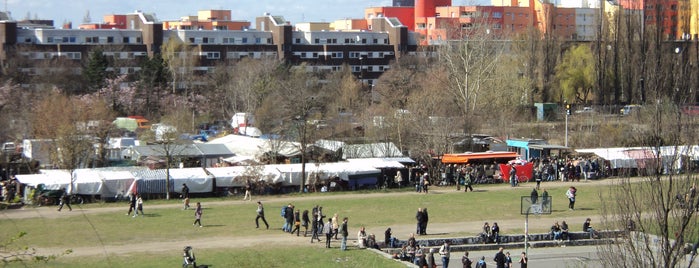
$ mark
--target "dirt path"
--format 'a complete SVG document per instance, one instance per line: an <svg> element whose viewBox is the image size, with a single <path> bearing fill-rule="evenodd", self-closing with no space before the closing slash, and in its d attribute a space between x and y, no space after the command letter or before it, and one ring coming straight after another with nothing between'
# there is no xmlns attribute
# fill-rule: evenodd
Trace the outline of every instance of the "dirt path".
<svg viewBox="0 0 699 268"><path fill-rule="evenodd" d="M298 237L278 231L263 235L247 236L225 236L209 237L193 240L182 240L174 238L172 240L155 242L124 245L104 245L100 247L72 247L73 253L68 257L122 255L129 253L152 252L178 252L185 245L190 245L197 249L224 248L241 248L259 245L309 245L310 238ZM63 213L57 213L54 207L40 207L36 208L27 206L21 209L2 211L0 217L16 219L37 218L54 218L74 216L78 213L93 214L97 213L122 212L124 207L75 209L71 212ZM483 223L479 220L447 223L430 223L428 227L428 235L417 238L443 237L455 232L479 233ZM265 196L263 201L285 201L337 199L365 198L365 195L349 194L301 197L300 196L286 197ZM404 240L411 233L415 232L415 224L404 224L391 226L394 236ZM502 230L520 229L524 227L524 217L515 219L498 219L497 221ZM551 224L550 218L529 217L529 226L547 226ZM586 216L566 217L570 225L571 230L576 230L579 224L585 221ZM575 183L579 185L610 185L616 183L615 179L600 180ZM218 201L207 203L212 206L235 205L249 204L244 201ZM38 254L60 254L66 248L38 248ZM377 238L382 240L385 226L380 228L367 228L367 232L376 234ZM429 192L436 193L454 192L454 187L433 187ZM489 187L488 191L499 191L511 189L507 184ZM399 193L371 193L372 196L383 195L406 195L417 194L412 192L401 192ZM178 208L177 204L150 205L149 208ZM356 231L350 230L350 245L353 245ZM560 182L554 182L552 187L563 187L567 185ZM598 216L592 216L594 222L599 222ZM339 247L339 242L333 242L335 246ZM533 186L533 182L524 186ZM325 244L318 243L319 248Z"/></svg>

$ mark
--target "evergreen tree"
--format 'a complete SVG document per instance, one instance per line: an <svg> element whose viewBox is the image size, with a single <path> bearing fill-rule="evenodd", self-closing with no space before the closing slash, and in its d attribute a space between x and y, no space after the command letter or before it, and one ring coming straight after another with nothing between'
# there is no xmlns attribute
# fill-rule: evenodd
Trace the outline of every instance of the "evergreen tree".
<svg viewBox="0 0 699 268"><path fill-rule="evenodd" d="M92 91L98 90L104 87L106 83L106 79L110 77L107 70L109 63L101 48L94 48L90 53L87 65L84 74L86 78L88 85L89 90Z"/></svg>

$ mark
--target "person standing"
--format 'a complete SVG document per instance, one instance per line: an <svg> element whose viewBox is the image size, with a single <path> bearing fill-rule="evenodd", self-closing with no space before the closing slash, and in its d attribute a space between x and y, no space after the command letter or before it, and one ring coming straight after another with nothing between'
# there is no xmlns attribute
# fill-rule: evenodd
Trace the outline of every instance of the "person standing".
<svg viewBox="0 0 699 268"><path fill-rule="evenodd" d="M531 201L532 205L536 204L538 200L538 192L536 188L534 188L531 193L530 196Z"/></svg>
<svg viewBox="0 0 699 268"><path fill-rule="evenodd" d="M333 226L332 224L334 238L335 240L339 239L337 238L339 227L339 222L338 215L339 214L335 213L332 218L332 220Z"/></svg>
<svg viewBox="0 0 699 268"><path fill-rule="evenodd" d="M427 254L425 258L426 260L427 267L432 268L436 267L436 261L435 263L434 253L436 253L436 249L434 248L430 248L427 252Z"/></svg>
<svg viewBox="0 0 699 268"><path fill-rule="evenodd" d="M347 227L348 222L348 218L344 216L342 224L340 227L340 231L342 239L341 242L341 250L346 250L346 246L348 235L348 225Z"/></svg>
<svg viewBox="0 0 699 268"><path fill-rule="evenodd" d="M505 260L505 267L508 268L512 268L512 263L513 263L509 252L510 251L506 252L505 257L506 255Z"/></svg>
<svg viewBox="0 0 699 268"><path fill-rule="evenodd" d="M515 187L517 185L516 170L515 164L514 163L510 165L509 175L509 179L510 181L511 187Z"/></svg>
<svg viewBox="0 0 699 268"><path fill-rule="evenodd" d="M505 268L506 261L506 257L503 251L504 249L501 247L500 247L494 258L495 263L497 268Z"/></svg>
<svg viewBox="0 0 699 268"><path fill-rule="evenodd" d="M392 231L390 227L385 231L385 237L384 241L387 248L388 247L392 248L393 246L391 242L392 235Z"/></svg>
<svg viewBox="0 0 699 268"><path fill-rule="evenodd" d="M141 217L142 216L144 216L143 207L143 200L139 193L137 196L136 204L137 210L135 211L140 212ZM136 217L137 213L136 214L135 212L134 217Z"/></svg>
<svg viewBox="0 0 699 268"><path fill-rule="evenodd" d="M477 261L476 268L487 268L487 265L485 261L485 256L482 256L478 262Z"/></svg>
<svg viewBox="0 0 699 268"><path fill-rule="evenodd" d="M462 257L462 260L463 268L472 268L472 262L469 258L469 253L467 250Z"/></svg>
<svg viewBox="0 0 699 268"><path fill-rule="evenodd" d="M424 217L423 208L418 208L418 210L415 217L417 222L416 227L416 232L418 235L422 235L422 229L424 222Z"/></svg>
<svg viewBox="0 0 699 268"><path fill-rule="evenodd" d="M546 210L546 209L549 205L549 195L546 189L543 189L542 196L542 208L545 212Z"/></svg>
<svg viewBox="0 0 699 268"><path fill-rule="evenodd" d="M422 189L425 194L429 193L428 192L428 187L430 184L429 177L427 172L422 176L424 177L423 186L422 184L423 189Z"/></svg>
<svg viewBox="0 0 699 268"><path fill-rule="evenodd" d="M184 183L183 183L181 191L181 193L183 200L184 207L183 210L185 210L189 208L190 207L189 202L189 190L188 186Z"/></svg>
<svg viewBox="0 0 699 268"><path fill-rule="evenodd" d="M284 211L282 215L282 216L285 220L285 225L284 223L283 230L285 232L291 232L292 228L293 228L294 214L294 206L290 203L283 209Z"/></svg>
<svg viewBox="0 0 699 268"><path fill-rule="evenodd" d="M203 227L201 223L201 219L203 212L200 202L197 202L196 205L195 213L194 214L195 216L195 220L193 224L194 225L198 224L199 227Z"/></svg>
<svg viewBox="0 0 699 268"><path fill-rule="evenodd" d="M576 199L576 195L577 189L574 187L572 186L567 190L566 195L569 200L569 208L570 210L574 210L575 203Z"/></svg>
<svg viewBox="0 0 699 268"><path fill-rule="evenodd" d="M71 210L72 212L72 208L70 204L70 196L64 187L63 189L62 187L62 193L60 199L59 207L57 211L61 211L64 205L68 207L70 212Z"/></svg>
<svg viewBox="0 0 699 268"><path fill-rule="evenodd" d="M448 268L450 257L450 247L449 242L447 239L441 247L440 246L439 254L440 254L443 266L443 268Z"/></svg>
<svg viewBox="0 0 699 268"><path fill-rule="evenodd" d="M255 220L256 226L256 228L259 228L259 219L262 219L264 224L265 224L267 229L269 229L269 226L265 218L264 213L264 208L260 200L257 202L258 206L256 212L257 212L257 216Z"/></svg>
<svg viewBox="0 0 699 268"><path fill-rule="evenodd" d="M330 245L333 233L332 224L332 218L330 218L323 228L323 233L325 233L326 237L326 248L330 248Z"/></svg>
<svg viewBox="0 0 699 268"><path fill-rule="evenodd" d="M528 260L528 259L525 252L522 252L521 255L521 259L519 260L520 266L522 268L527 268Z"/></svg>

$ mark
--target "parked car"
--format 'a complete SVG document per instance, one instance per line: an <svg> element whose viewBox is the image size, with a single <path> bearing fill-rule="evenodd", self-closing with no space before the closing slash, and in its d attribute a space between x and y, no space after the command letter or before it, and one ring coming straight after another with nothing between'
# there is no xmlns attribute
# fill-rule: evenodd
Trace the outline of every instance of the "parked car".
<svg viewBox="0 0 699 268"><path fill-rule="evenodd" d="M577 114L584 114L595 113L595 110L591 107L584 107L583 109L577 110L574 112Z"/></svg>
<svg viewBox="0 0 699 268"><path fill-rule="evenodd" d="M639 112L642 108L642 106L640 105L625 105L621 110L621 114L625 116L628 115L630 115Z"/></svg>

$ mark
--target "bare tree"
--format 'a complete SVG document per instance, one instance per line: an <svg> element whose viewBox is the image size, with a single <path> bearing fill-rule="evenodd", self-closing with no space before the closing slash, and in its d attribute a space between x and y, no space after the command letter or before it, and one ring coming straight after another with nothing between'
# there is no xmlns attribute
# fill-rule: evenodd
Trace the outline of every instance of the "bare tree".
<svg viewBox="0 0 699 268"><path fill-rule="evenodd" d="M488 85L491 81L495 80L495 74L494 69L498 66L499 60L505 48L505 44L499 41L497 36L491 34L486 25L475 24L468 26L455 28L458 34L453 34L460 37L460 38L439 47L439 53L440 61L444 67L443 71L448 74L447 79L444 84L448 86L450 94L457 100L463 115L467 115L472 113L478 109L478 104L481 103L481 96L483 92L489 90ZM455 30L452 26L450 29Z"/></svg>
<svg viewBox="0 0 699 268"><path fill-rule="evenodd" d="M692 167L687 162L689 156L697 153L692 145L697 143L696 137L690 140L684 139L682 133L693 132L690 122L684 118L669 98L664 98L655 105L646 106L647 112L642 114L647 122L653 124L652 128L634 135L643 145L642 154L638 163L638 173L646 176L636 179L625 177L619 178L616 186L610 188L610 199L603 199L602 224L609 229L626 230L626 235L613 243L600 247L599 253L604 264L608 267L692 267L695 258L687 259L687 243L695 243L699 238L695 231L699 226L696 220L699 197L696 192L696 185L699 177L691 171Z"/></svg>

